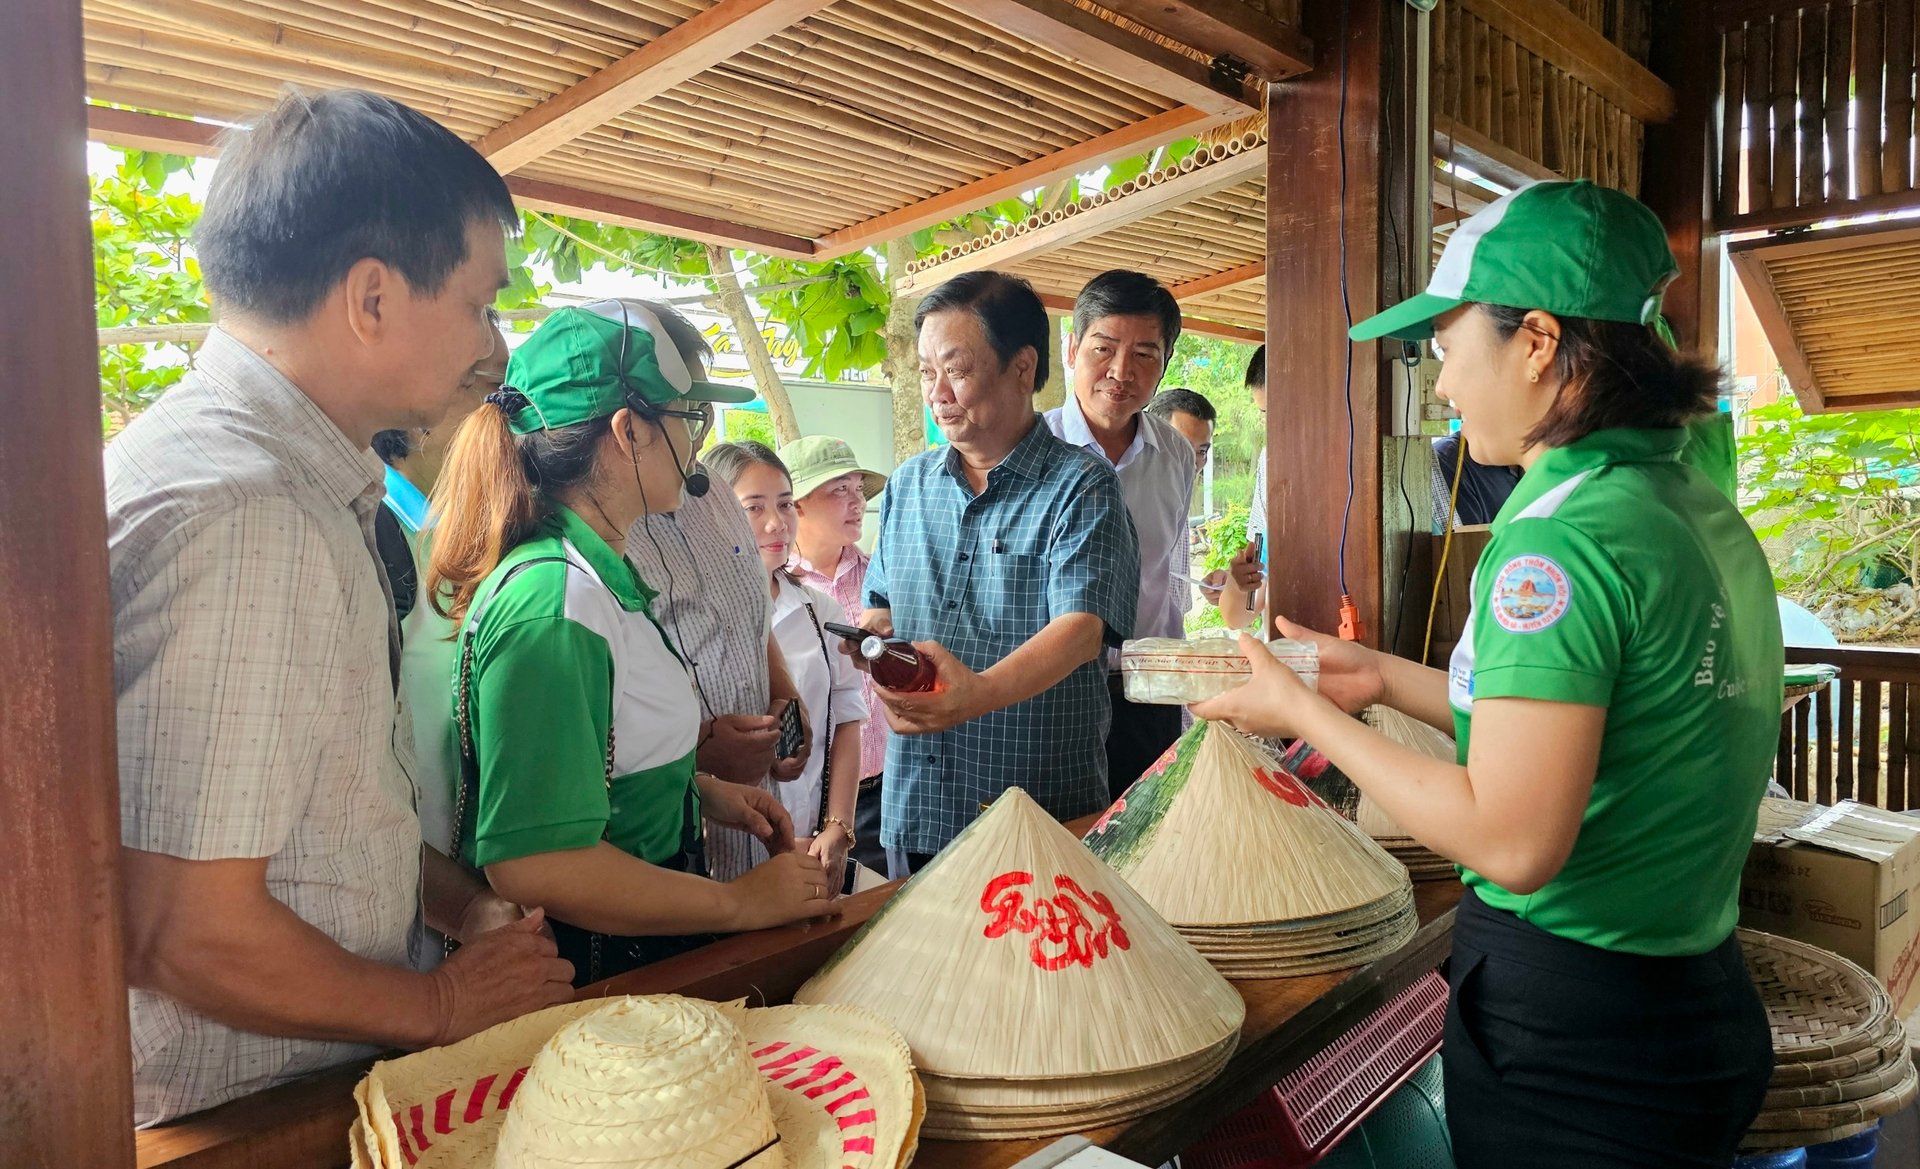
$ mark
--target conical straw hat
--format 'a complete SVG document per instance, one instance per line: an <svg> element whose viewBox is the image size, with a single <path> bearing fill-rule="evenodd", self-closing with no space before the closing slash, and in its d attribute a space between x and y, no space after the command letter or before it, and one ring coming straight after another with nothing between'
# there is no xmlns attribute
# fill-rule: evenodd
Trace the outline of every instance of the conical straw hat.
<svg viewBox="0 0 1920 1169"><path fill-rule="evenodd" d="M1123 881L1018 788L1011 788L891 899L794 997L798 1003L854 1003L889 1019L905 1035L918 1067L942 1077L1004 1079L1074 1078L1132 1071L1188 1059L1237 1034L1246 1010L1240 996Z"/></svg>
<svg viewBox="0 0 1920 1169"><path fill-rule="evenodd" d="M361 1111L349 1139L355 1169L530 1169L534 1166L615 1164L653 1169L715 1169L736 1164L762 1169L896 1169L910 1159L925 1108L903 1038L882 1019L854 1008L780 1008L753 1010L670 995L572 1003L523 1017L453 1045L377 1063L354 1092Z"/></svg>
<svg viewBox="0 0 1920 1169"><path fill-rule="evenodd" d="M1289 921L1357 910L1403 893L1408 886L1407 872L1387 853L1307 789L1266 752L1224 724L1200 722L1114 804L1087 837L1088 847L1111 865L1168 920L1182 927Z"/></svg>
<svg viewBox="0 0 1920 1169"><path fill-rule="evenodd" d="M1451 763L1458 760L1456 743L1453 738L1422 722L1389 707L1375 705L1362 712L1362 719L1389 740L1431 757ZM1356 819L1361 829L1376 839L1410 839L1410 834L1372 799L1362 792L1358 801Z"/></svg>

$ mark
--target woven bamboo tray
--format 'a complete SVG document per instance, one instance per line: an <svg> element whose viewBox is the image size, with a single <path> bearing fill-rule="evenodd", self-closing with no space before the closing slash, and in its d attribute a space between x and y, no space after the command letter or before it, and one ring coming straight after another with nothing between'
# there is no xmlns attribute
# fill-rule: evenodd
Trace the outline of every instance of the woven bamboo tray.
<svg viewBox="0 0 1920 1169"><path fill-rule="evenodd" d="M1810 1108L1867 1099L1897 1087L1912 1071L1912 1063L1902 1052L1902 1056L1857 1075L1846 1078L1795 1086L1776 1086L1769 1089L1763 1102L1763 1112L1770 1112L1801 1108Z"/></svg>
<svg viewBox="0 0 1920 1169"><path fill-rule="evenodd" d="M1810 1085L1854 1078L1895 1062L1906 1048L1909 1040L1904 1029L1889 1017L1883 1026L1883 1032L1871 1045L1850 1053L1825 1060L1777 1063L1769 1085L1773 1088Z"/></svg>
<svg viewBox="0 0 1920 1169"><path fill-rule="evenodd" d="M1776 1065L1829 1060L1868 1048L1885 1038L1893 1004L1884 988L1860 967L1844 958L1792 940L1749 930L1738 931L1748 969L1766 1007L1772 1034Z"/></svg>
<svg viewBox="0 0 1920 1169"><path fill-rule="evenodd" d="M1775 1133L1830 1134L1839 1129L1867 1126L1908 1106L1920 1095L1920 1077L1909 1058L1903 1057L1900 1064L1903 1074L1894 1085L1863 1099L1826 1104L1762 1111L1750 1127L1749 1139ZM1833 1135L1818 1135L1801 1143L1815 1144L1841 1138Z"/></svg>

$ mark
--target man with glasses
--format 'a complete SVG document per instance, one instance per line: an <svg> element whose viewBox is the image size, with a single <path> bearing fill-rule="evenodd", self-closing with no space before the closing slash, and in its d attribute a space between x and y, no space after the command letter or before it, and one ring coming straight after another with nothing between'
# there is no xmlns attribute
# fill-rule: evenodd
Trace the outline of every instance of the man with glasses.
<svg viewBox="0 0 1920 1169"><path fill-rule="evenodd" d="M810 743L791 758L776 759L781 714L798 697L773 634L766 576L744 512L731 490L709 490L710 474L695 458L684 474L686 498L677 510L643 516L628 532L625 555L649 586L658 591L653 611L687 660L702 711L696 761L699 769L731 782L764 785L801 775ZM762 844L748 833L709 823L705 850L711 874L718 880L730 881L768 858ZM697 327L668 305L638 300L629 302L656 315L690 370L699 378L714 354ZM687 421L691 452L701 449L714 423L711 404L689 404L690 408L658 411ZM586 306L591 310L618 317L622 301Z"/></svg>
<svg viewBox="0 0 1920 1169"><path fill-rule="evenodd" d="M1194 447L1171 423L1144 410L1160 385L1182 325L1178 304L1157 279L1135 272L1114 269L1092 278L1077 297L1065 357L1072 377L1072 391L1064 405L1045 414L1054 435L1101 458L1114 469L1138 540L1140 581L1133 637L1174 638L1184 636L1184 617L1190 602L1187 525L1195 475ZM1117 798L1178 738L1181 728L1179 707L1128 703L1123 697L1116 649L1106 654L1114 716L1106 742L1110 794Z"/></svg>

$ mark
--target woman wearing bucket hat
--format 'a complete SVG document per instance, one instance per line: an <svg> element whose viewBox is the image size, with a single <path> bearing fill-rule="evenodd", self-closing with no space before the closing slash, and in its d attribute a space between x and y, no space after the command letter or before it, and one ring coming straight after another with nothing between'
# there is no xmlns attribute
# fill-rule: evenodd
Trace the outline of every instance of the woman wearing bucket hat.
<svg viewBox="0 0 1920 1169"><path fill-rule="evenodd" d="M1194 710L1259 734L1306 737L1425 845L1455 861L1468 887L1456 918L1444 1052L1449 1121L1460 1166L1726 1166L1760 1105L1772 1065L1767 1023L1733 938L1740 880L1777 733L1782 651L1770 569L1744 519L1707 476L1679 461L1689 419L1713 408L1719 373L1675 352L1658 314L1662 290L1677 270L1658 219L1628 196L1579 182L1537 184L1507 195L1456 228L1427 291L1352 329L1353 339L1434 340L1445 359L1438 392L1457 407L1473 458L1526 468L1474 573L1472 618L1446 673L1280 623L1284 635L1317 639L1322 669L1318 696L1260 654L1250 684ZM1457 735L1459 764L1419 757L1343 714L1379 701Z"/></svg>
<svg viewBox="0 0 1920 1169"><path fill-rule="evenodd" d="M864 582L870 557L860 549L867 504L884 490L886 476L861 466L849 444L835 436L819 435L800 438L781 447L778 453L792 475L798 530L792 563L802 582L830 594L849 615L856 617L865 610ZM870 675L861 671L862 696L870 715L861 729L860 781L854 824L858 839L852 856L875 873L886 873L885 853L879 842L882 773L885 765L887 726L878 712Z"/></svg>
<svg viewBox="0 0 1920 1169"><path fill-rule="evenodd" d="M761 928L831 913L830 886L817 859L792 851L791 823L771 793L696 773L694 758L699 712L684 662L651 613L652 590L620 555L625 534L640 515L677 508L714 401L738 401L742 392L694 379L655 314L611 300L555 312L510 358L506 381L463 425L433 496L440 515L427 578L427 596L459 625L453 704L461 742L461 782L454 818L456 852L511 902L544 906L579 982L594 981L688 948L715 931ZM701 817L754 831L779 855L728 885L707 880L701 845Z"/></svg>

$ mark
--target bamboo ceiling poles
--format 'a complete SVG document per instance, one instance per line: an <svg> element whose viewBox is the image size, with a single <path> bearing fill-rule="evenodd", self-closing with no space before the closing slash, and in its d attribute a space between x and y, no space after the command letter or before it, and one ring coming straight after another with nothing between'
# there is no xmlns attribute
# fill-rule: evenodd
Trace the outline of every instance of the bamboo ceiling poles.
<svg viewBox="0 0 1920 1169"><path fill-rule="evenodd" d="M724 0L481 138L475 145L503 174L513 171L653 97L663 94L770 35L826 7L833 0Z"/></svg>
<svg viewBox="0 0 1920 1169"><path fill-rule="evenodd" d="M0 212L23 226L0 280L0 346L17 381L7 392L13 422L0 430L0 644L7 691L0 705L0 905L14 938L0 963L0 999L8 1011L0 1051L0 1127L9 1164L131 1169L134 1162L130 1046L120 923L119 825L106 532L82 126L84 94L79 10L74 0L20 0L9 4L9 34L0 45L0 146L14 171L0 187Z"/></svg>

